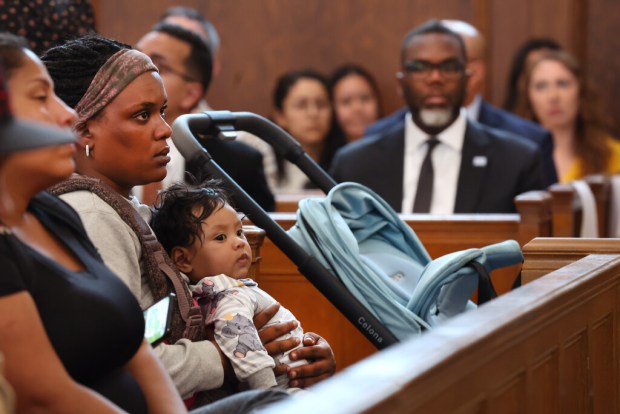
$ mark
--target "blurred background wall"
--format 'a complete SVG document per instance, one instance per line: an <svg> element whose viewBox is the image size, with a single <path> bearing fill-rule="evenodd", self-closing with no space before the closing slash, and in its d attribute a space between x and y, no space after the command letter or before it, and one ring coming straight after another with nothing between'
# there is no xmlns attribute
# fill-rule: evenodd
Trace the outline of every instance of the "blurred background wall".
<svg viewBox="0 0 620 414"><path fill-rule="evenodd" d="M165 9L174 5L185 5L199 10L218 28L222 41L221 53L222 70L207 95L212 108L251 111L266 116L271 114L271 92L277 77L288 70L311 67L327 73L342 63L351 62L362 64L376 77L383 95L384 112L388 113L401 106L402 102L396 91L394 74L398 70L400 42L405 33L414 26L430 18L446 18L466 20L478 27L488 39L488 74L486 98L499 106L503 103L508 73L515 50L527 39L534 36L552 37L580 59L589 76L598 87L603 101L616 122L616 136L620 136L620 51L620 1L614 0L201 0L178 2L167 0L93 0L98 31L107 36L133 44L154 24Z"/></svg>

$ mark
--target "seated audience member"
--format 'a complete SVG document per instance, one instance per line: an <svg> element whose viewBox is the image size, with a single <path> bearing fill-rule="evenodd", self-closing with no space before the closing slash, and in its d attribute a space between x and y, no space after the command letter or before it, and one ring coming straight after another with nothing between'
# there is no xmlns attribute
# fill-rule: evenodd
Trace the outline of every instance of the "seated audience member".
<svg viewBox="0 0 620 414"><path fill-rule="evenodd" d="M206 42L197 34L180 26L168 23L159 23L138 41L135 47L151 57L158 68L168 95L168 105L166 109L166 119L170 124L180 116L194 111L206 93L211 80L212 61ZM201 142L214 160L229 175L262 207L267 211L275 211L275 201L265 178L262 156L257 150L241 142L206 139ZM162 183L157 182L140 188L141 201L149 205L153 204L157 190L164 188L173 183L183 181L187 170L201 181L207 173L199 169L198 165L186 165L185 160L175 147L173 141L169 140L171 162L167 166L168 174Z"/></svg>
<svg viewBox="0 0 620 414"><path fill-rule="evenodd" d="M363 68L357 65L349 64L337 68L332 74L330 81L330 91L333 103L336 122L344 134L347 142L352 142L362 137L366 128L381 116L381 107L380 94L375 79Z"/></svg>
<svg viewBox="0 0 620 414"><path fill-rule="evenodd" d="M329 93L328 82L323 75L313 70L301 70L286 73L278 78L274 91L273 100L275 109L274 116L275 123L284 129L299 142L304 151L325 170L329 169L335 151L346 143L344 139L335 129L333 122L333 111ZM294 165L280 157L276 155L278 176L277 192L293 192L315 187L309 181L305 174Z"/></svg>
<svg viewBox="0 0 620 414"><path fill-rule="evenodd" d="M511 112L515 112L516 108L518 92L518 83L526 68L544 52L554 50L561 50L560 44L554 40L549 38L532 38L525 42L517 51L514 56L509 74L507 85L506 96L503 106L504 109Z"/></svg>
<svg viewBox="0 0 620 414"><path fill-rule="evenodd" d="M211 53L213 62L212 67L212 73L213 77L217 77L221 69L221 65L219 57L219 52L221 43L219 35L214 25L196 10L189 7L181 6L174 6L167 9L160 18L160 22L164 23L168 23L181 26L202 36L207 44ZM206 105L206 101L202 101L200 106L205 107L202 111L211 109Z"/></svg>
<svg viewBox="0 0 620 414"><path fill-rule="evenodd" d="M220 37L214 25L196 10L188 7L180 6L168 8L161 17L160 22L173 24L181 26L202 36L209 47L213 59L212 72L214 79L221 72L221 65L219 57L220 43ZM256 149L262 156L264 175L270 189L274 190L277 185L277 164L272 146L255 135L239 130L236 140ZM218 157L214 157L218 163L230 165L224 169L234 171L244 164L254 164L248 160L242 161L234 156L235 145L225 144L218 144L210 142L206 144L212 147L216 145L222 148L232 147L230 151ZM208 104L204 95L192 113L198 113L213 110ZM257 200L264 209L268 211L275 209L275 202L270 194L271 199L274 203L272 207L263 202ZM246 168L246 170L260 173L254 168ZM248 147L240 146L242 150ZM213 149L209 148L210 154Z"/></svg>
<svg viewBox="0 0 620 414"><path fill-rule="evenodd" d="M1 79L0 176L0 261L3 270L0 279L0 350L6 358L6 377L15 388L17 412L74 412L78 406L91 412L184 412L185 408L172 382L144 338L144 320L139 305L129 290L103 263L95 247L89 240L77 214L68 205L43 190L71 175L74 169L75 138L68 128L75 119L75 113L55 95L52 81L44 66L34 53L20 46L14 37L3 34L0 38L0 53L8 74L9 91L16 117L38 122L37 126L18 123L11 119L4 83ZM52 126L65 127L63 131Z"/></svg>
<svg viewBox="0 0 620 414"><path fill-rule="evenodd" d="M177 184L162 192L153 214L151 227L179 270L189 278L194 297L200 305L207 328L214 330L215 340L231 362L238 380L245 383L251 388L287 387L289 382L286 375L275 376L273 370L275 364L292 364L288 357L289 351L279 355L269 356L260 341L258 332L252 321L256 313L275 303L275 299L261 289L248 275L252 261L252 252L244 233L240 217L229 203L227 196L216 182L206 182L197 187L189 187L183 184ZM294 315L283 306L268 324L295 320ZM297 337L301 343L303 331L300 325L282 338Z"/></svg>
<svg viewBox="0 0 620 414"><path fill-rule="evenodd" d="M78 112L78 120L74 127L78 135L76 159L76 175L56 189L56 193L63 193L62 198L76 209L86 229L106 264L125 282L144 309L170 292L170 283L157 267L157 257L144 244L140 222L150 221L150 210L129 195L134 186L162 180L166 174L168 148L166 142L172 132L163 117L167 99L162 80L155 66L148 56L121 43L98 36L86 36L49 50L42 58L55 82L58 95ZM224 368L219 350L213 342L201 339L200 332L192 338L184 337L180 312L176 311L173 318L181 329L173 330L170 344L162 343L154 348L172 378L180 394L186 399L198 392L222 387L224 379ZM292 387L306 387L333 374L336 365L329 343L317 335L305 333L304 346L291 354L292 360L305 359L312 361L307 365L288 369L286 365L275 367L276 374L288 373ZM271 355L296 347L296 340L271 341L296 327L293 321L265 328L260 338ZM255 323L259 328L273 316L278 307L272 307L256 318ZM143 216L136 218L130 208L137 210ZM117 202L119 195L125 199Z"/></svg>
<svg viewBox="0 0 620 414"><path fill-rule="evenodd" d="M589 174L600 173L620 173L620 142L610 136L610 125L602 111L600 105L575 58L565 51L548 51L542 55L529 66L520 82L520 90L516 110L520 115L538 122L552 132L554 141L554 160L561 182L566 182L584 177Z"/></svg>
<svg viewBox="0 0 620 414"><path fill-rule="evenodd" d="M429 212L433 214L515 212L514 197L526 191L544 188L540 151L535 145L517 136L481 125L468 119L462 105L466 95L467 78L466 69L466 52L462 38L439 21L432 20L416 28L406 35L401 46L401 71L397 75L409 112L401 123L382 133L356 141L339 150L333 159L331 172L336 181L354 181L368 186L384 198L395 210L403 212Z"/></svg>
<svg viewBox="0 0 620 414"><path fill-rule="evenodd" d="M467 56L467 67L468 75L466 96L463 104L467 110L467 117L484 125L512 133L536 144L541 150L543 164L544 184L547 186L557 182L557 177L552 156L553 152L553 141L550 133L535 123L516 116L492 105L483 99L482 94L485 86L486 70L486 41L480 32L473 26L466 22L458 20L442 20L443 24L456 33L462 38L466 48ZM376 133L382 130L386 130L403 121L407 110L402 110L378 122L366 130L368 134Z"/></svg>

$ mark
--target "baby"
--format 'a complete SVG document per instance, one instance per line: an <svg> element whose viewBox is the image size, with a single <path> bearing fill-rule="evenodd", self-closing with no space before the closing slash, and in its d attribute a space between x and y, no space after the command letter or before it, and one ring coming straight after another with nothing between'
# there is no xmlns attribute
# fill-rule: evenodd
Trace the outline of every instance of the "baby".
<svg viewBox="0 0 620 414"><path fill-rule="evenodd" d="M294 366L305 364L306 360L292 361L287 357L290 351L273 358L268 355L259 338L257 330L253 323L253 316L275 302L271 296L259 288L256 282L247 278L252 261L251 248L244 234L240 217L231 206L225 193L211 180L205 188L193 187L183 184L175 184L160 194L160 199L154 211L151 225L156 235L180 271L187 275L194 297L200 305L207 327L213 329L215 340L229 360L239 381L246 382L250 388L288 387L288 378L285 374L275 377L273 370L276 363ZM278 312L267 325L296 319L290 311L281 306ZM297 336L302 344L303 331L299 325L296 329L280 339Z"/></svg>

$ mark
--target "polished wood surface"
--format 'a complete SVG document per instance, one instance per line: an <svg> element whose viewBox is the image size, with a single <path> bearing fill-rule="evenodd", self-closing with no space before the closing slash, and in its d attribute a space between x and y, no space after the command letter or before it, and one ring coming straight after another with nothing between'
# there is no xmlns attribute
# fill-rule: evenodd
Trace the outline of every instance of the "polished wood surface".
<svg viewBox="0 0 620 414"><path fill-rule="evenodd" d="M491 414L514 413L544 414L553 413L620 413L620 347L619 343L620 297L620 255L590 255L469 312L460 315L419 337L394 346L372 356L317 386L308 393L272 408L270 413L425 413Z"/></svg>
<svg viewBox="0 0 620 414"><path fill-rule="evenodd" d="M549 238L541 237L534 239L523 247L523 252L525 259L522 271L522 282L527 283L580 259L590 254L620 254L620 239L602 238L597 239L577 238Z"/></svg>

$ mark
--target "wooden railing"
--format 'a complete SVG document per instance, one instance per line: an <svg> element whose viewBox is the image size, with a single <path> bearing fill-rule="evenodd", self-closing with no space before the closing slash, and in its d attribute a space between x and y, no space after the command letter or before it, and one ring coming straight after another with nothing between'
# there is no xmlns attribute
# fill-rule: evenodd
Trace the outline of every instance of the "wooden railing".
<svg viewBox="0 0 620 414"><path fill-rule="evenodd" d="M591 255L527 284L476 309L458 316L416 338L396 345L372 356L318 385L304 395L300 395L270 409L269 413L428 413L494 414L499 413L620 413L620 324L620 255Z"/></svg>
<svg viewBox="0 0 620 414"><path fill-rule="evenodd" d="M590 254L620 254L620 239L611 239L603 238L595 239L573 238L536 238L522 248L525 257L525 261L522 271L522 282L527 283L560 268L576 261Z"/></svg>

